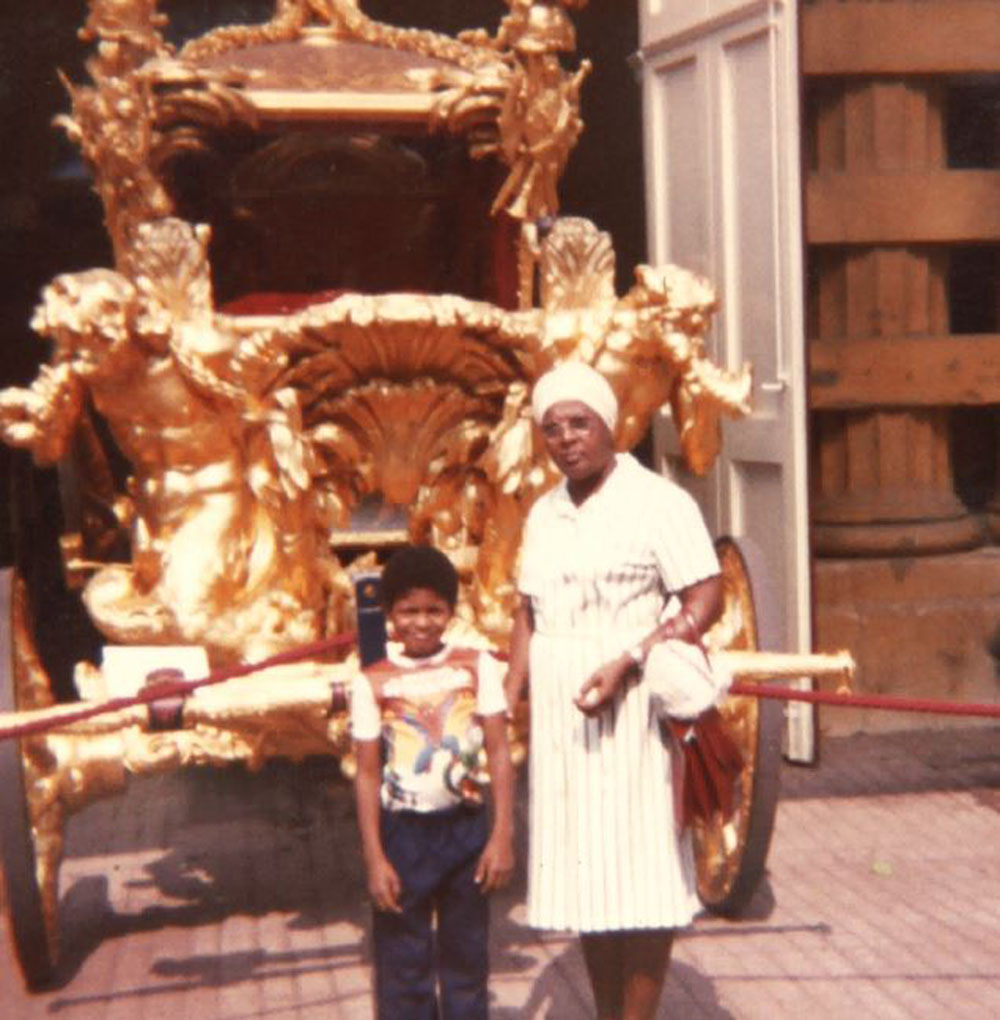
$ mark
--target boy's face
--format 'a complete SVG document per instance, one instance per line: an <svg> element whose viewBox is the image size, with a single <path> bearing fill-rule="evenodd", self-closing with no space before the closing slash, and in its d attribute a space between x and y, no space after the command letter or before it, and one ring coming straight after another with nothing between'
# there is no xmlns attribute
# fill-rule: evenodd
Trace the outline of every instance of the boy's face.
<svg viewBox="0 0 1000 1020"><path fill-rule="evenodd" d="M396 639L402 643L405 653L412 657L423 657L436 653L442 646L442 635L452 616L452 607L439 593L427 588L413 588L399 597L388 611L388 618L392 625Z"/></svg>

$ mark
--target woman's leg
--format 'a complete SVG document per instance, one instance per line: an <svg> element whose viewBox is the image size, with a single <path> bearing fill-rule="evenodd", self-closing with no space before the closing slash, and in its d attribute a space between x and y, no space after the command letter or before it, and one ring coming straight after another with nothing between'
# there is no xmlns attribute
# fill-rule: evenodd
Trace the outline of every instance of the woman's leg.
<svg viewBox="0 0 1000 1020"><path fill-rule="evenodd" d="M622 932L581 934L581 946L596 1005L598 1020L620 1020L625 1000L625 994L622 951L623 945Z"/></svg>
<svg viewBox="0 0 1000 1020"><path fill-rule="evenodd" d="M674 933L668 929L624 933L622 949L624 997L621 1020L652 1020L656 1012L668 968Z"/></svg>
<svg viewBox="0 0 1000 1020"><path fill-rule="evenodd" d="M598 1020L653 1020L660 999L672 949L673 933L669 930L617 932L581 935L582 948L596 1004Z"/></svg>

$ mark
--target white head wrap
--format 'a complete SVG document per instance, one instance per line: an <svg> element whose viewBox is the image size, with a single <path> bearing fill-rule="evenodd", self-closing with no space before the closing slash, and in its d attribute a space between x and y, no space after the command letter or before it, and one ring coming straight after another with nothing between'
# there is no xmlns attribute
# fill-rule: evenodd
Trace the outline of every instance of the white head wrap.
<svg viewBox="0 0 1000 1020"><path fill-rule="evenodd" d="M567 361L558 365L540 377L535 384L532 394L532 411L535 422L540 424L546 412L555 404L565 401L578 401L584 403L602 419L613 434L616 426L618 414L618 402L611 387L603 375L585 363L578 361Z"/></svg>

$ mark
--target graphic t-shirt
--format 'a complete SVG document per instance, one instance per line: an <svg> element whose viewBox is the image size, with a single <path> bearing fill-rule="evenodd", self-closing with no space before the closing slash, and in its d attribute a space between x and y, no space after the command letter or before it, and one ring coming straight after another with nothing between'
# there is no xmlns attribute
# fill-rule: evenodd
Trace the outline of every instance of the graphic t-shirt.
<svg viewBox="0 0 1000 1020"><path fill-rule="evenodd" d="M422 659L413 659L395 651L355 677L350 715L355 740L382 739L384 764L380 800L387 810L441 811L463 803L481 804L487 776L480 717L506 711L503 687L504 666L487 652L445 646L438 654Z"/></svg>

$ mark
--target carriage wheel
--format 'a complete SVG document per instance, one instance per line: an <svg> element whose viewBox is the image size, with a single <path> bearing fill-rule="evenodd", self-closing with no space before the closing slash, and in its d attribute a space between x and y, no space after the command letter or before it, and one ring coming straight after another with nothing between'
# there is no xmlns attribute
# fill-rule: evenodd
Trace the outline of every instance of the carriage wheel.
<svg viewBox="0 0 1000 1020"><path fill-rule="evenodd" d="M711 912L734 917L749 903L763 875L777 807L780 770L783 715L779 702L751 697L728 697L720 709L728 731L743 755L744 767L737 783L734 815L726 821L718 817L709 824L696 819L693 831L699 898ZM707 637L712 647L749 650L758 648L758 618L746 557L732 538L722 538L715 544L722 568L725 605L723 615ZM767 596L766 584L761 585L759 595Z"/></svg>
<svg viewBox="0 0 1000 1020"><path fill-rule="evenodd" d="M0 869L2 873L8 922L27 987L38 989L51 981L54 965L55 933L47 926L41 890L37 880L35 848L26 794L25 766L20 739L0 740ZM12 569L0 570L0 712L18 711L16 653L15 641L20 628L15 626L16 614L24 610L23 591L19 590L21 583Z"/></svg>

